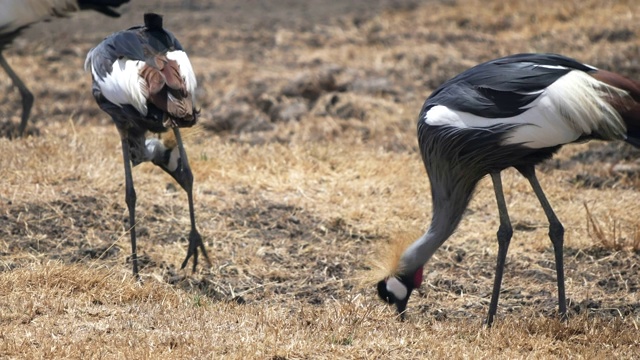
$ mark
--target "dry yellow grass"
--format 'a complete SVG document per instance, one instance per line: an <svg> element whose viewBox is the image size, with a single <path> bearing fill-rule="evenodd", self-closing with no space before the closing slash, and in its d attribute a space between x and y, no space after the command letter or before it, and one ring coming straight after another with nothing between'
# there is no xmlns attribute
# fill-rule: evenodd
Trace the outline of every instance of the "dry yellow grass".
<svg viewBox="0 0 640 360"><path fill-rule="evenodd" d="M570 318L565 324L556 320L555 273L545 217L526 181L514 171L504 172L505 195L515 229L507 263L497 320L492 330L481 327L489 302L495 264L498 217L490 181L483 180L458 230L425 267L425 285L410 299L407 322L399 322L392 310L377 300L373 286L365 281L386 245L425 230L431 215L428 180L416 150L415 118L424 99L441 81L480 61L521 51L556 51L639 79L636 2L595 0L560 2L442 1L360 16L350 11L312 25L293 22L279 2L270 3L273 24L258 18L236 23L237 15L222 3L190 12L168 0L157 4L171 28L191 54L198 75L203 129L186 140L195 179L196 217L214 266L192 273L176 269L186 254L188 213L185 194L160 170L147 163L133 170L138 202L142 285L131 277L121 154L117 132L91 99L89 75L82 72L83 55L106 34L86 26L96 19L82 13L53 35L37 41L37 27L28 43L18 43L6 56L37 96L33 116L40 135L17 140L0 139L0 323L0 358L257 358L261 359L336 358L636 358L640 356L640 256L637 249L640 203L638 175L615 173L613 163L632 162L635 154L623 146L592 143L567 147L540 169L540 181L566 229L566 271ZM0 120L7 127L18 122L17 94L1 76ZM300 101L308 106L296 121L273 120L263 106L269 100L277 107ZM145 5L137 2L122 19L105 25L106 32L138 23ZM283 89L299 82L308 79L307 91L320 91L316 100L285 94ZM328 72L333 72L336 89L317 88ZM222 124L230 125L224 132L208 131ZM379 81L380 88L357 81ZM242 109L239 121L230 110Z"/></svg>

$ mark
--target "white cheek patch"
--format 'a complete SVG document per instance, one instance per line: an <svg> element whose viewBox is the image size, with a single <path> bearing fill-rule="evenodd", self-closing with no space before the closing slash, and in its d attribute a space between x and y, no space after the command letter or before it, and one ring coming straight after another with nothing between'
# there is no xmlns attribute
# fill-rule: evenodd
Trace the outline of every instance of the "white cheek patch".
<svg viewBox="0 0 640 360"><path fill-rule="evenodd" d="M171 151L169 160L167 165L167 169L172 172L176 170L178 166L178 161L180 157L179 147L176 147Z"/></svg>
<svg viewBox="0 0 640 360"><path fill-rule="evenodd" d="M145 139L145 146L147 150L147 156L150 158L155 158L156 154L161 152L164 151L164 147L160 140L155 138Z"/></svg>
<svg viewBox="0 0 640 360"><path fill-rule="evenodd" d="M397 278L393 277L392 277L387 280L386 285L387 290L392 293L395 297L395 298L399 300L403 300L406 298L407 294L408 291L406 286L400 282Z"/></svg>

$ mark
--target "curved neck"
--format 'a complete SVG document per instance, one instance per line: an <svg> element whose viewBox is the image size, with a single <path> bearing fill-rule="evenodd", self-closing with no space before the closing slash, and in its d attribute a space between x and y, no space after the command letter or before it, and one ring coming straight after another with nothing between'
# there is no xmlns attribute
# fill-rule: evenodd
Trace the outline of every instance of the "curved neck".
<svg viewBox="0 0 640 360"><path fill-rule="evenodd" d="M431 176L432 191L433 213L431 223L428 230L410 246L404 252L401 257L399 269L402 274L410 274L426 264L439 247L447 240L456 229L471 198L477 181L438 181Z"/></svg>

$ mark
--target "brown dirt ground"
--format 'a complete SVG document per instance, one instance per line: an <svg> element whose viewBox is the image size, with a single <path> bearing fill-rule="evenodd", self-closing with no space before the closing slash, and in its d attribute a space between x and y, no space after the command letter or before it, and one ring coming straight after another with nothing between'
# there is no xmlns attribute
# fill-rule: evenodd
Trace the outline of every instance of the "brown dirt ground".
<svg viewBox="0 0 640 360"><path fill-rule="evenodd" d="M0 358L170 358L453 358L636 358L640 356L640 260L638 152L623 144L595 142L565 147L555 159L539 166L541 183L566 229L565 259L570 320L558 322L553 252L546 234L547 222L526 182L514 171L504 172L505 195L516 230L509 253L495 328L483 329L495 267L497 212L490 183L484 179L459 229L425 267L425 284L410 301L407 322L397 322L392 311L377 300L368 273L384 244L421 234L430 219L429 185L417 152L414 121L425 98L440 82L481 61L516 52L559 52L640 80L640 17L634 1L403 1L164 1L127 4L123 18L110 21L90 12L32 27L5 55L37 97L27 138L0 141ZM158 11L188 51L198 76L202 126L186 136L195 177L196 215L214 266L200 266L195 274L177 269L186 254L188 213L185 194L161 171L146 163L134 169L143 284L136 284L130 273L128 227L118 133L90 96L90 76L81 69L87 50L107 34L140 22L143 11ZM0 78L0 127L5 136L13 131L20 115L19 96L5 75Z"/></svg>

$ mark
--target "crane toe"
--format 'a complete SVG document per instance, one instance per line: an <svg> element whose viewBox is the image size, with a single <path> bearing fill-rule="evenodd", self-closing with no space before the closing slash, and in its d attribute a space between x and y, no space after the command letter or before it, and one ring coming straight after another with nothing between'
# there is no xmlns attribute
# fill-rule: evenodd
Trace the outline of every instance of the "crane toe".
<svg viewBox="0 0 640 360"><path fill-rule="evenodd" d="M198 264L198 251L201 250L208 267L211 267L211 262L209 258L203 242L201 236L197 230L193 229L190 233L189 238L189 243L188 248L187 255L181 266L181 270L185 268L190 258L193 257L193 261L192 272L196 273L195 272Z"/></svg>

